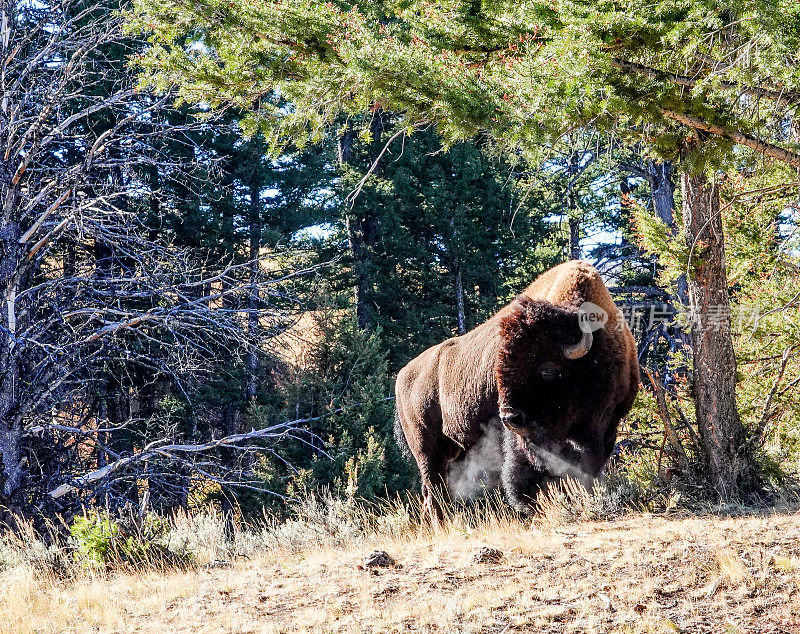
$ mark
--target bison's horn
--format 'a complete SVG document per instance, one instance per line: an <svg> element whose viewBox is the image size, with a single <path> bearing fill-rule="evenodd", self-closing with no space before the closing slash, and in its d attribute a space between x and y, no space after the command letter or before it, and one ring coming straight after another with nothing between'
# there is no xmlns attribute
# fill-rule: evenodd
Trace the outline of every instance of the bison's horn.
<svg viewBox="0 0 800 634"><path fill-rule="evenodd" d="M593 335L592 331L588 329L582 331L582 338L578 343L573 345L564 347L563 351L566 358L573 360L583 357L590 351L593 343Z"/></svg>

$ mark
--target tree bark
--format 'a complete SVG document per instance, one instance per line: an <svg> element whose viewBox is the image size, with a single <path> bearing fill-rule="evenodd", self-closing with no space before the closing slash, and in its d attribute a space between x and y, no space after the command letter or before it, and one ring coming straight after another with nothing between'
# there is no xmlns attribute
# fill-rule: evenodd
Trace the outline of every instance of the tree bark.
<svg viewBox="0 0 800 634"><path fill-rule="evenodd" d="M457 259L455 266L455 270L454 283L456 299L457 319L457 324L458 334L462 335L466 333L465 318L462 277L460 263Z"/></svg>
<svg viewBox="0 0 800 634"><path fill-rule="evenodd" d="M654 210L657 217L669 228L672 235L676 234L678 229L675 217L675 203L674 194L675 186L673 178L674 168L671 161L658 162L650 159L646 164L646 169L651 190ZM688 305L688 283L684 274L676 281L676 292L677 298L682 305Z"/></svg>
<svg viewBox="0 0 800 634"><path fill-rule="evenodd" d="M257 334L259 329L259 318L258 311L260 302L259 287L260 248L261 236L261 207L260 203L261 181L257 174L254 174L250 183L249 231L250 287L248 297L248 333L251 345L247 358L247 382L245 393L248 403L252 404L255 400L257 389L257 377L259 366L258 353L256 347Z"/></svg>
<svg viewBox="0 0 800 634"><path fill-rule="evenodd" d="M581 157L579 151L573 151L568 158L567 170L568 188L566 196L569 233L569 255L570 259L581 259L580 238L580 221L576 214L577 205L576 196L574 190L576 185L575 181L575 177L580 171L579 165Z"/></svg>
<svg viewBox="0 0 800 634"><path fill-rule="evenodd" d="M581 259L580 238L580 223L578 219L574 217L569 217L569 251L570 259Z"/></svg>
<svg viewBox="0 0 800 634"><path fill-rule="evenodd" d="M23 463L24 452L21 421L19 415L20 366L16 352L17 314L17 297L19 289L22 251L18 242L21 234L20 227L13 215L20 194L18 185L14 180L14 161L7 160L0 163L0 289L3 300L0 310L0 388L0 505L14 511L16 506L12 500L15 493L22 485L25 475ZM16 11L14 2L0 1L0 55L4 60L9 54L9 45L14 27ZM0 114L0 128L7 130L10 108L14 105L4 98ZM0 80L2 93L6 95L6 81L4 72Z"/></svg>
<svg viewBox="0 0 800 634"><path fill-rule="evenodd" d="M451 233L449 249L449 267L453 276L453 283L456 302L457 332L460 336L466 333L465 312L461 263L459 252L458 230L456 228L454 216L450 218L450 227Z"/></svg>
<svg viewBox="0 0 800 634"><path fill-rule="evenodd" d="M353 287L354 301L356 308L357 321L359 329L366 330L371 322L367 302L367 276L366 272L368 255L366 251L362 223L355 215L348 213L346 219L346 227L348 239L348 244L353 262L355 282Z"/></svg>
<svg viewBox="0 0 800 634"><path fill-rule="evenodd" d="M709 479L720 498L738 497L753 490L757 481L757 471L736 406L736 362L731 333L730 301L725 266L724 238L718 187L703 174L684 173L681 177L683 200L683 216L687 243L691 256L688 279L689 304L693 321L692 340L696 418L706 457Z"/></svg>
<svg viewBox="0 0 800 634"><path fill-rule="evenodd" d="M0 315L0 328L2 332L0 356L0 429L0 458L2 465L0 472L0 504L15 511L13 496L23 483L25 474L22 461L24 454L21 420L19 414L20 391L21 387L19 358L16 351L17 317L17 297L20 279L21 250L18 242L20 234L19 224L4 216L0 224L0 289L4 299ZM4 178L4 195L14 197L9 180ZM9 175L4 169L4 177Z"/></svg>
<svg viewBox="0 0 800 634"><path fill-rule="evenodd" d="M369 326L369 313L366 305L365 272L367 255L364 246L363 233L359 220L355 214L345 211L345 223L348 240L348 245L353 263L354 283L353 287L354 301L356 308L357 321L359 329L364 330ZM353 147L358 136L351 123L338 141L338 160L340 168L352 161Z"/></svg>
<svg viewBox="0 0 800 634"><path fill-rule="evenodd" d="M380 225L372 209L360 210L354 200L354 209L347 211L345 222L348 239L348 244L353 262L354 284L353 290L358 325L361 330L367 330L375 324L369 307L370 299L370 272L374 249L380 238ZM387 126L387 115L381 111L377 111L370 123L370 130L373 140L367 152L364 169L369 171L374 161L379 160L382 135ZM350 125L338 141L338 158L340 166L349 163L361 169L353 155L353 147L357 138L356 132ZM380 167L376 167L373 171L376 175Z"/></svg>
<svg viewBox="0 0 800 634"><path fill-rule="evenodd" d="M220 425L223 436L239 433L241 426L240 410L238 406L241 393L237 391L237 396L231 396L221 407ZM233 517L235 509L228 493L223 486L221 508L224 523L223 530L225 539L229 541L233 539L234 533L234 524ZM228 247L233 243L234 229L236 220L234 216L235 212L231 205L225 204L222 209L221 218L221 225L223 240L230 240ZM229 161L225 166L225 175L222 181L224 187L232 187L235 180L234 174L235 162L239 159L235 154L231 154L226 157ZM236 452L232 448L222 447L220 451L220 463L223 468L230 469L234 467ZM228 309L235 308L235 303L232 298L225 296L222 301L223 307ZM222 290L226 291L231 282L227 279L222 280Z"/></svg>

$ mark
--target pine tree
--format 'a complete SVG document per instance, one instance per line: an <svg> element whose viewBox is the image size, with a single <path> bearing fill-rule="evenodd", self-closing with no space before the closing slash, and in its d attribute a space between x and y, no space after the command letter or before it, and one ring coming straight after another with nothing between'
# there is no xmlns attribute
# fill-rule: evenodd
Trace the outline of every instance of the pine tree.
<svg viewBox="0 0 800 634"><path fill-rule="evenodd" d="M692 345L696 384L695 412L705 451L709 480L720 496L744 494L758 486L757 471L736 406L734 360L729 321L716 319L730 312L717 170L744 166L763 156L800 167L800 155L793 150L795 127L785 125L800 98L800 73L795 58L798 46L800 10L796 4L768 2L698 3L691 0L605 2L570 0L552 2L409 2L398 5L310 3L301 0L257 6L211 0L190 5L154 0L139 0L131 20L136 27L154 33L154 45L142 65L148 79L162 84L177 82L186 98L238 103L250 110L252 123L270 130L277 143L286 135L316 140L340 112L362 113L374 108L404 113L404 125L411 128L434 124L448 143L488 131L500 146L541 157L567 130L588 125L640 143L662 160L674 161L680 172L686 252L692 255L687 277L689 300L695 323ZM289 113L263 99L256 110L243 100L277 91L294 105ZM176 34L175 12L185 27ZM207 55L197 54L197 42L207 47ZM754 154L734 151L735 144Z"/></svg>
<svg viewBox="0 0 800 634"><path fill-rule="evenodd" d="M510 164L493 158L472 140L456 144L446 153L437 134L431 130L419 132L389 146L379 165L364 182L352 202L347 200L371 167L369 151L356 141L352 152L361 153L361 160L346 166L339 187L342 199L343 229L347 234L354 266L352 229L356 222L360 228L359 263L361 311L359 322L381 327L385 341L392 343L390 362L394 369L409 356L453 334L462 334L488 317L500 302L507 300L560 257L558 249L543 242L553 232L543 218L549 212L535 193L525 197ZM382 148L397 130L386 129L372 145Z"/></svg>

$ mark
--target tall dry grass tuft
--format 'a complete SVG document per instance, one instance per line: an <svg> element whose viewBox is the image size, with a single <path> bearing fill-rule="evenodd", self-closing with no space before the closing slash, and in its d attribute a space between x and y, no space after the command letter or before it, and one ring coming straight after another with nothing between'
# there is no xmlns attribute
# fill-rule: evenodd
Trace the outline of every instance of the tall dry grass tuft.
<svg viewBox="0 0 800 634"><path fill-rule="evenodd" d="M107 561L88 560L81 532L73 531L67 538L53 527L47 536L37 535L30 524L20 523L21 531L0 536L0 571L22 566L40 573L62 577L79 576L88 569L161 570L172 567L196 567L230 562L266 551L296 552L303 549L336 547L382 538L399 541L448 535L454 536L488 532L512 534L528 530L532 523L554 524L611 517L636 508L637 492L607 480L588 491L577 481L567 479L551 485L536 498L537 515L533 518L522 515L507 505L500 491L491 491L472 501L456 500L443 503L444 517L440 525L433 527L422 521L422 500L417 494L372 502L358 499L351 495L337 496L330 492L307 495L296 502L288 519L281 520L266 515L259 520L233 524L233 533L223 515L213 509L193 514L179 513L167 520L155 518L150 523L158 527L157 531L133 530L121 519L122 528L104 531L103 536L110 541ZM134 552L136 556L124 558L121 554ZM101 521L112 523L113 519L104 517Z"/></svg>
<svg viewBox="0 0 800 634"><path fill-rule="evenodd" d="M717 550L715 554L716 572L722 581L731 585L736 586L750 579L750 574L736 551L726 548L725 549Z"/></svg>
<svg viewBox="0 0 800 634"><path fill-rule="evenodd" d="M74 574L74 565L73 548L60 537L63 531L59 531L57 526L50 522L46 522L44 533L36 531L32 522L17 519L17 530L0 535L0 571L22 566L41 574L51 575L55 577L68 577Z"/></svg>
<svg viewBox="0 0 800 634"><path fill-rule="evenodd" d="M539 493L534 504L537 514L537 520L542 523L556 525L569 522L590 521L614 518L630 512L649 510L646 498L641 488L634 483L613 473L612 475L594 483L591 489L587 489L579 480L569 477L550 483ZM672 502L668 495L662 500L665 511L670 509Z"/></svg>

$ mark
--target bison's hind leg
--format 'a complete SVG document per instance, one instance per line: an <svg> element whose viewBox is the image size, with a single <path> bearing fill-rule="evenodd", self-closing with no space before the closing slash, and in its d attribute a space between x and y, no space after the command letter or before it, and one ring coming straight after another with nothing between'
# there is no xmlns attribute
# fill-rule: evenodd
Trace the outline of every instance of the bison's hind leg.
<svg viewBox="0 0 800 634"><path fill-rule="evenodd" d="M436 527L441 524L444 518L443 507L448 503L450 499L445 480L445 474L438 470L428 476L422 475L422 489L423 501L422 516L423 522L428 522Z"/></svg>
<svg viewBox="0 0 800 634"><path fill-rule="evenodd" d="M448 469L451 463L461 457L463 450L460 446L449 438L441 435L431 451L426 452L417 459L422 482L423 504L423 520L428 519L433 525L440 525L444 518L443 507L451 502L451 496L447 484Z"/></svg>

